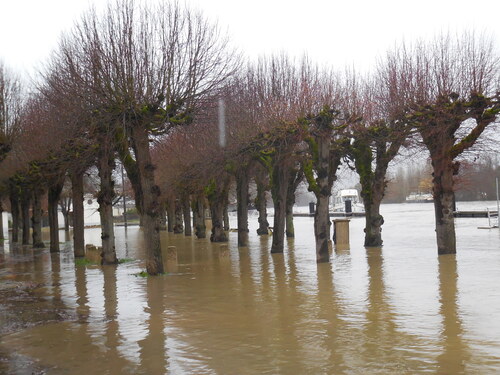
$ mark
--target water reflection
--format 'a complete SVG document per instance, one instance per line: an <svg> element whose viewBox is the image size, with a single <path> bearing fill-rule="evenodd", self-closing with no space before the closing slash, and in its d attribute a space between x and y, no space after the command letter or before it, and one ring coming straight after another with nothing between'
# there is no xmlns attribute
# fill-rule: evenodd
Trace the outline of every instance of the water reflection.
<svg viewBox="0 0 500 375"><path fill-rule="evenodd" d="M120 257L130 256L138 261L113 267L75 266L71 247L65 247L60 254L18 246L0 253L0 281L13 280L30 286L33 294L25 295L28 307L39 312L56 311L37 320L45 323L3 336L1 346L35 359L50 374L122 373L127 374L291 374L328 374L495 373L500 370L499 341L495 334L484 330L497 324L491 317L500 307L500 295L495 288L483 288L486 281L492 285L500 284L498 243L492 243L495 233L487 234L492 245L465 249L462 256L436 257L434 249L420 248L417 252L400 238L395 247L389 240L383 248L362 248L362 237L353 235L350 249L333 251L331 264L316 264L311 220L297 218L297 238L288 240L283 254L269 254L269 237L250 236L248 248L237 248L236 234L230 234L229 243L224 245L162 232L163 251L168 275L146 279L134 276L143 268L141 229L132 227L125 230L117 227L117 251ZM362 233L361 221L352 220L352 233ZM479 294L488 304L476 303ZM482 235L471 231L473 238Z"/></svg>
<svg viewBox="0 0 500 375"><path fill-rule="evenodd" d="M465 340L464 341L462 323L458 305L458 278L456 256L454 255L439 256L439 279L440 301L441 306L440 311L443 327L441 333L442 349L441 353L437 358L439 369L438 374L462 374L467 373L466 365L470 358L469 349Z"/></svg>

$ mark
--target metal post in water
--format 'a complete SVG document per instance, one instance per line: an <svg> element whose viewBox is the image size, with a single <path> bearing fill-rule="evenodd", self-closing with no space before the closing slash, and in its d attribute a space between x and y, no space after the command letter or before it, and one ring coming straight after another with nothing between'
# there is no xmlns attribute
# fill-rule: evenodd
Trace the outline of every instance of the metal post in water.
<svg viewBox="0 0 500 375"><path fill-rule="evenodd" d="M226 139L225 118L225 105L224 100L220 97L218 104L218 111L219 139L219 144L221 148L224 148L226 144Z"/></svg>

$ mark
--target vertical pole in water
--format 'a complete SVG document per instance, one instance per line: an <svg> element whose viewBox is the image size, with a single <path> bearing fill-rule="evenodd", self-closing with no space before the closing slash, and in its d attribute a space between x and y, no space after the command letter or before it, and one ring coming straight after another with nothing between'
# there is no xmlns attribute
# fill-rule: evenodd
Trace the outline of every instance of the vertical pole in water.
<svg viewBox="0 0 500 375"><path fill-rule="evenodd" d="M496 189L497 207L497 225L500 230L500 210L499 193L499 187L498 176L496 179Z"/></svg>
<svg viewBox="0 0 500 375"><path fill-rule="evenodd" d="M126 206L125 188L124 183L124 174L123 163L121 166L121 170L122 188L123 206L123 211L124 227L127 228Z"/></svg>

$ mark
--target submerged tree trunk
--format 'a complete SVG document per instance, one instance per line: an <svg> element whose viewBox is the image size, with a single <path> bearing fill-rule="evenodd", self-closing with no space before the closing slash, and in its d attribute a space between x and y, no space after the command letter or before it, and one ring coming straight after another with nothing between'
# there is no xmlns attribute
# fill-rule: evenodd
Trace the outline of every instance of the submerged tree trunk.
<svg viewBox="0 0 500 375"><path fill-rule="evenodd" d="M112 153L105 141L100 141L100 147L101 147L98 164L98 171L100 179L100 189L97 200L99 204L99 210L101 222L102 257L101 262L103 265L110 264L116 264L118 261L116 256L114 231L112 205L115 194L114 189L114 183L112 175L115 165Z"/></svg>
<svg viewBox="0 0 500 375"><path fill-rule="evenodd" d="M84 226L84 207L83 202L84 198L83 177L83 172L79 172L71 173L70 175L72 186L73 217L73 232L74 254L75 258L84 257L85 253Z"/></svg>
<svg viewBox="0 0 500 375"><path fill-rule="evenodd" d="M441 159L433 158L432 163L434 169L433 176L433 193L435 213L438 254L456 254L456 238L453 211L454 198L453 183L453 175L458 172L458 164L454 164L452 160L443 158Z"/></svg>
<svg viewBox="0 0 500 375"><path fill-rule="evenodd" d="M58 206L59 198L63 188L63 182L58 182L49 187L48 194L48 214L49 220L50 242L50 252L55 253L60 251L59 242L59 233L58 210Z"/></svg>
<svg viewBox="0 0 500 375"><path fill-rule="evenodd" d="M317 202L316 209L314 217L314 229L316 248L316 259L318 263L329 262L330 258L328 246L328 242L330 235L329 204L329 194L319 194L317 197Z"/></svg>
<svg viewBox="0 0 500 375"><path fill-rule="evenodd" d="M237 210L238 239L238 246L241 247L248 246L248 235L249 231L248 226L248 215L249 193L248 194L249 187L248 168L243 168L236 174Z"/></svg>
<svg viewBox="0 0 500 375"><path fill-rule="evenodd" d="M42 239L42 209L41 198L44 192L40 189L34 189L33 197L32 218L32 225L33 229L32 238L34 248L44 248L45 245Z"/></svg>
<svg viewBox="0 0 500 375"><path fill-rule="evenodd" d="M180 234L183 233L184 229L183 222L183 208L180 200L176 198L175 203L175 220L173 228L173 232L176 234Z"/></svg>
<svg viewBox="0 0 500 375"><path fill-rule="evenodd" d="M18 243L19 239L19 198L17 192L13 191L15 188L11 189L11 190L9 198L10 198L11 209L12 221L12 242L14 243Z"/></svg>
<svg viewBox="0 0 500 375"><path fill-rule="evenodd" d="M134 142L134 146L140 179L140 184L142 193L143 223L143 227L146 251L146 268L149 275L156 275L164 272L163 265L159 228L159 204L160 188L155 184L154 171L154 167L152 163L149 146L149 139L147 131L145 127L139 125L132 128Z"/></svg>
<svg viewBox="0 0 500 375"><path fill-rule="evenodd" d="M21 196L21 202L22 224L22 245L29 245L30 239L30 217L29 213L30 207L30 197L28 192L24 191Z"/></svg>
<svg viewBox="0 0 500 375"><path fill-rule="evenodd" d="M175 218L175 202L173 199L169 199L166 206L167 210L167 229L170 233L174 232Z"/></svg>
<svg viewBox="0 0 500 375"><path fill-rule="evenodd" d="M260 179L257 176L255 180L257 187L257 195L255 199L256 208L259 214L258 220L259 226L257 230L258 235L269 235L269 223L267 219L267 212L266 189L266 184Z"/></svg>
<svg viewBox="0 0 500 375"><path fill-rule="evenodd" d="M210 189L208 196L210 206L212 226L212 232L210 238L211 242L227 242L228 239L224 230L224 212L227 207L228 189L229 181L222 181L220 184L213 182Z"/></svg>
<svg viewBox="0 0 500 375"><path fill-rule="evenodd" d="M195 201L193 203L193 225L195 229L195 233L196 237L200 239L202 238L206 238L205 210L205 198L203 194L199 193L196 197Z"/></svg>
<svg viewBox="0 0 500 375"><path fill-rule="evenodd" d="M191 236L192 234L191 217L190 198L189 194L187 194L183 196L182 201L182 207L184 222L184 234L187 236Z"/></svg>
<svg viewBox="0 0 500 375"><path fill-rule="evenodd" d="M272 171L273 175L272 179L273 183L271 189L274 206L274 220L271 253L282 253L284 250L285 227L287 194L290 172L290 168L282 163L276 163L273 167Z"/></svg>

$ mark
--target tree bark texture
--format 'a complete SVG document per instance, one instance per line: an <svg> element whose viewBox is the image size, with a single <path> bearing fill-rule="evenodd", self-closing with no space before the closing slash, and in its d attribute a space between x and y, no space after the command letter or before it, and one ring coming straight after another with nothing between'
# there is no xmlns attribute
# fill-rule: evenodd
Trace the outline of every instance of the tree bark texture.
<svg viewBox="0 0 500 375"><path fill-rule="evenodd" d="M266 189L266 184L260 181L257 177L256 179L257 191L257 195L255 201L256 208L259 214L258 219L259 226L257 230L257 235L269 235L268 227L269 229L269 223L267 219L267 212Z"/></svg>
<svg viewBox="0 0 500 375"><path fill-rule="evenodd" d="M224 230L224 211L227 206L228 187L226 183L222 182L221 184L214 183L214 186L212 190L208 195L209 202L210 206L212 225L212 232L210 238L211 242L227 242L228 239Z"/></svg>
<svg viewBox="0 0 500 375"><path fill-rule="evenodd" d="M159 212L160 206L159 202L160 188L155 184L154 171L149 146L149 139L147 131L145 127L140 125L132 127L132 133L134 141L135 151L140 179L140 184L142 193L143 223L143 230L145 239L146 253L146 267L148 274L153 275L160 274L164 272L161 248L159 225Z"/></svg>
<svg viewBox="0 0 500 375"><path fill-rule="evenodd" d="M456 238L453 211L454 198L453 183L453 177L456 168L458 170L458 164L454 164L451 159L441 158L434 158L432 164L434 169L433 176L433 193L435 213L438 254L456 254Z"/></svg>
<svg viewBox="0 0 500 375"><path fill-rule="evenodd" d="M189 194L187 194L182 197L181 205L182 203L182 210L184 222L184 235L189 236L193 235L192 234L191 217L190 198Z"/></svg>
<svg viewBox="0 0 500 375"><path fill-rule="evenodd" d="M58 210L58 206L59 198L63 188L63 182L58 182L49 187L48 192L48 213L49 221L50 243L50 253L56 253L60 251L59 242L59 233Z"/></svg>
<svg viewBox="0 0 500 375"><path fill-rule="evenodd" d="M203 194L199 193L196 197L195 201L193 203L193 225L195 229L195 233L196 237L200 239L202 238L206 238L205 210L205 198Z"/></svg>
<svg viewBox="0 0 500 375"><path fill-rule="evenodd" d="M272 184L271 189L274 206L274 220L271 253L281 253L284 251L284 247L286 211L286 206L288 186L290 173L289 167L280 163L276 163L273 167L272 174Z"/></svg>
<svg viewBox="0 0 500 375"><path fill-rule="evenodd" d="M101 232L102 248L101 261L102 265L115 264L118 262L116 255L115 244L113 212L113 200L115 195L114 188L114 183L112 175L115 166L113 154L105 139L101 139L98 164L98 170L100 181L100 190L98 194L97 200L99 204L99 210L101 222Z"/></svg>
<svg viewBox="0 0 500 375"><path fill-rule="evenodd" d="M70 174L72 186L73 219L73 232L74 254L75 258L84 257L85 253L84 226L84 203L83 172L79 171Z"/></svg>
<svg viewBox="0 0 500 375"><path fill-rule="evenodd" d="M237 215L238 237L238 246L241 247L248 246L248 235L249 231L248 226L248 219L249 189L249 185L248 168L242 168L237 172L236 177L237 206Z"/></svg>
<svg viewBox="0 0 500 375"><path fill-rule="evenodd" d="M40 189L35 188L33 194L32 220L32 224L33 230L32 234L33 248L44 248L45 245L42 239L42 208L41 199L44 192Z"/></svg>
<svg viewBox="0 0 500 375"><path fill-rule="evenodd" d="M24 191L21 196L21 203L22 225L22 245L29 245L30 241L30 217L29 213L30 209L30 202L31 200L28 192Z"/></svg>
<svg viewBox="0 0 500 375"><path fill-rule="evenodd" d="M159 216L159 222L160 230L162 231L167 230L167 214L166 205L167 204L163 203L160 205Z"/></svg>

